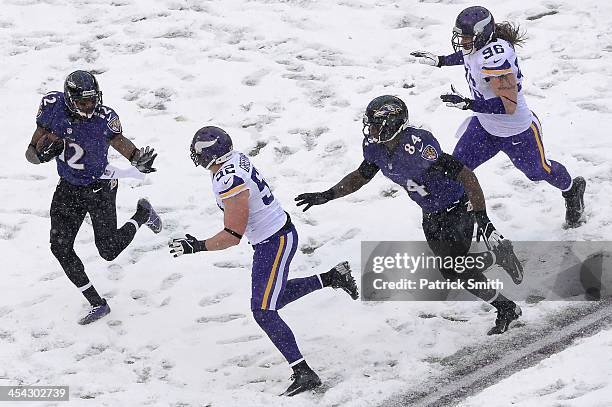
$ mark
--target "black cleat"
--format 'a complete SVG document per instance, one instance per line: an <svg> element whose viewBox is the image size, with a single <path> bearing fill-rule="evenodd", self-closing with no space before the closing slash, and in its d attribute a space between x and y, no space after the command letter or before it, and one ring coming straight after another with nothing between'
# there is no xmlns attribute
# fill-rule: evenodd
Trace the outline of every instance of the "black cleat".
<svg viewBox="0 0 612 407"><path fill-rule="evenodd" d="M290 397L295 395L315 388L321 385L321 381L317 374L304 362L302 362L297 366L295 366L294 374L292 374L291 378L293 382L281 396L286 396Z"/></svg>
<svg viewBox="0 0 612 407"><path fill-rule="evenodd" d="M584 178L579 176L573 179L572 187L569 190L562 193L562 195L565 199L566 211L566 222L564 226L567 228L576 228L585 222L584 215L584 194L586 187L586 182Z"/></svg>
<svg viewBox="0 0 612 407"><path fill-rule="evenodd" d="M523 267L513 250L512 242L504 238L497 246L492 249L496 257L496 263L503 268L512 279L515 285L517 285L521 283L523 279Z"/></svg>
<svg viewBox="0 0 612 407"><path fill-rule="evenodd" d="M495 322L495 326L488 331L487 335L494 335L501 334L507 331L511 322L517 320L522 314L522 310L517 304L513 302L509 302L508 306L502 308L500 307L497 311L497 317Z"/></svg>
<svg viewBox="0 0 612 407"><path fill-rule="evenodd" d="M110 308L105 299L103 299L104 303L98 306L93 306L87 315L86 315L77 322L81 325L86 325L91 323L101 318L110 313Z"/></svg>
<svg viewBox="0 0 612 407"><path fill-rule="evenodd" d="M138 208L142 208L149 216L144 224L152 230L156 234L160 233L163 227L161 219L152 206L149 201L145 198L140 198L137 204Z"/></svg>
<svg viewBox="0 0 612 407"><path fill-rule="evenodd" d="M335 289L341 288L350 295L352 299L356 300L359 298L359 294L357 286L355 281L352 275L349 263L345 261L338 264L333 268L329 271L331 278L331 287Z"/></svg>

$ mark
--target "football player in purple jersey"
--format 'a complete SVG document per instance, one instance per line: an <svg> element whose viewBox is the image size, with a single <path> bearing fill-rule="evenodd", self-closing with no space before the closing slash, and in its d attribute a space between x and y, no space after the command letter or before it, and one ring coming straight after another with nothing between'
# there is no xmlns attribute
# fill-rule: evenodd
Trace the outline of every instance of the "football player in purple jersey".
<svg viewBox="0 0 612 407"><path fill-rule="evenodd" d="M42 98L36 119L37 127L26 150L26 159L35 165L55 160L60 179L52 199L50 211L51 224L50 239L50 249L73 284L80 290L91 306L90 312L78 321L82 325L88 324L110 313L110 308L105 299L100 296L88 278L82 262L75 252L74 245L75 238L85 217L88 212L93 226L96 246L102 258L108 261L115 259L131 242L140 226L144 224L158 234L162 228L161 221L149 202L145 198L138 200L136 212L121 228L117 229L116 199L118 180L104 176L108 163L107 156L109 145L130 161L135 168L142 173L154 172L153 163L156 155L150 147L139 149L123 135L120 120L114 110L102 104L102 95L97 80L91 72L78 70L68 75L64 84L64 92L50 92Z"/></svg>
<svg viewBox="0 0 612 407"><path fill-rule="evenodd" d="M561 191L566 205L565 227L577 227L584 222L584 203L583 199L586 183L583 177L572 178L563 165L546 157L543 144L541 124L537 116L529 109L523 93L522 74L515 48L524 42L524 35L518 26L507 22L496 23L490 11L480 5L465 8L458 16L453 31L452 43L455 53L442 57L426 51L417 51L412 53L421 63L439 67L446 66L463 65L472 98L464 97L451 86L451 93L440 96L447 106L475 112L459 129L460 139L452 154L472 170L502 151L508 156L514 165L532 181L544 180Z"/></svg>
<svg viewBox="0 0 612 407"><path fill-rule="evenodd" d="M410 198L422 208L423 216L422 224L426 239L434 254L441 257L476 257L486 260L460 273L443 267L440 271L444 277L453 280L487 282L483 272L494 264L500 265L511 277L516 284L521 283L523 276L522 265L514 254L512 244L497 231L487 216L484 196L477 179L473 172L457 159L443 152L436 138L428 131L410 126L408 120L408 112L405 103L395 96L385 95L373 99L366 108L364 119L363 160L360 166L327 191L301 194L296 197L297 206L305 205L304 211L315 205L320 205L355 192L365 185L380 171L388 178L406 190ZM495 307L497 311L496 323L488 334L500 334L506 331L510 323L522 315L519 306L494 289L468 289L471 293ZM469 252L473 236L474 220L477 224L479 234L483 237L489 250L481 253Z"/></svg>

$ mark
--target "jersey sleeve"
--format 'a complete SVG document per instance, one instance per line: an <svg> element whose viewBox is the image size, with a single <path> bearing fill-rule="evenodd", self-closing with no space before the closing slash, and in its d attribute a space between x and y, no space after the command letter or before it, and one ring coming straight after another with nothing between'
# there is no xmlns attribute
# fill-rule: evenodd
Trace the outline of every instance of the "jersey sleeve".
<svg viewBox="0 0 612 407"><path fill-rule="evenodd" d="M244 179L244 175L240 174L233 173L229 174L225 173L224 175L214 180L214 189L216 194L220 200L224 200L237 195L242 192L248 189L248 186Z"/></svg>
<svg viewBox="0 0 612 407"><path fill-rule="evenodd" d="M109 108L110 112L107 116L107 128L105 133L107 134L109 139L112 139L118 135L122 135L122 128L120 120L118 114L113 110Z"/></svg>
<svg viewBox="0 0 612 407"><path fill-rule="evenodd" d="M58 108L63 108L63 99L59 92L52 92L43 96L40 103L36 117L36 121L37 125L50 131L52 130L54 120Z"/></svg>
<svg viewBox="0 0 612 407"><path fill-rule="evenodd" d="M506 43L502 43L498 41L498 42L489 46L482 51L483 59L481 70L482 75L486 78L503 76L514 72L512 63L516 58L514 51L510 45Z"/></svg>
<svg viewBox="0 0 612 407"><path fill-rule="evenodd" d="M410 136L410 144L407 144L403 147L407 154L413 156L418 163L419 167L423 168L427 168L435 162L436 162L443 152L436 138L428 131L420 129Z"/></svg>
<svg viewBox="0 0 612 407"><path fill-rule="evenodd" d="M371 180L378 172L379 171L379 167L374 163L370 162L366 160L363 160L363 161L358 168L358 171L363 178L367 180Z"/></svg>
<svg viewBox="0 0 612 407"><path fill-rule="evenodd" d="M453 156L446 153L442 153L439 157L428 169L428 171L432 172L437 172L446 177L453 180L457 180L459 173L463 170L464 164Z"/></svg>

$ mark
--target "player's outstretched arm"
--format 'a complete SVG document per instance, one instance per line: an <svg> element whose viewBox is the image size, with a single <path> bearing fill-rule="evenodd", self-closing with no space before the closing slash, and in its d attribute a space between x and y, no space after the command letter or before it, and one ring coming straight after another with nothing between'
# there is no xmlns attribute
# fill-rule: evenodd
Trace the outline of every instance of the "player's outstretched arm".
<svg viewBox="0 0 612 407"><path fill-rule="evenodd" d="M139 149L127 138L121 134L118 134L110 141L110 145L122 155L129 160L131 164L137 168L140 172L145 173L155 172L157 170L153 167L153 163L157 155L152 148L148 147Z"/></svg>
<svg viewBox="0 0 612 407"><path fill-rule="evenodd" d="M170 252L174 257L178 257L184 254L190 254L202 251L209 251L222 250L239 244L244 233L248 222L249 212L248 200L250 191L246 190L223 201L224 207L224 229L208 239L200 240L193 236L188 234L183 238L175 238L169 244Z"/></svg>
<svg viewBox="0 0 612 407"><path fill-rule="evenodd" d="M374 164L364 161L358 169L348 174L339 182L327 191L311 193L305 193L298 195L295 199L297 206L306 205L302 211L308 210L311 206L324 204L330 201L350 194L358 190L372 179L379 169Z"/></svg>
<svg viewBox="0 0 612 407"><path fill-rule="evenodd" d="M461 65L464 63L462 51L446 56L440 56L427 51L420 50L409 53L416 58L419 63L436 67L449 66Z"/></svg>

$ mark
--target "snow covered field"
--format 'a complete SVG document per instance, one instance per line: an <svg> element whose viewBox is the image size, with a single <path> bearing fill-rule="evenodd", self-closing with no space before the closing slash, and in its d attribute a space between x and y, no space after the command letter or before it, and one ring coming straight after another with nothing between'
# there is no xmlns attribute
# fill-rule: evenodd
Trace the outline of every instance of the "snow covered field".
<svg viewBox="0 0 612 407"><path fill-rule="evenodd" d="M237 149L248 153L298 227L301 248L294 260L292 277L322 272L345 258L359 271L361 240L422 240L421 210L381 174L357 194L302 213L292 202L297 193L327 189L361 162L361 119L365 106L375 95L396 94L408 104L412 122L430 129L449 153L456 143L455 132L467 114L444 106L437 97L453 84L467 94L462 67L438 69L415 64L409 52L420 49L449 54L451 31L457 12L471 4L462 0L291 0L157 1L135 0L2 0L0 19L0 114L3 159L0 163L0 250L3 260L0 294L0 385L70 385L71 402L56 405L246 406L371 406L437 377L440 360L469 345L495 346L496 340L484 335L496 317L489 307L476 303L354 303L345 293L322 289L280 312L294 331L306 359L331 388L322 394L304 394L289 400L277 397L287 386L290 370L249 313L251 249L246 243L227 251L173 259L167 252L167 241L186 232L205 239L221 227L221 213L214 204L208 173L192 165L188 149L193 132L207 123L223 127L232 135ZM530 37L519 53L528 103L541 119L548 156L565 164L572 174L586 177L588 224L576 230L562 230L564 207L560 193L545 183L531 183L502 154L475 171L484 189L491 219L504 235L514 240L612 240L610 206L612 199L609 130L612 126L612 4L593 0L482 1L498 19L520 22ZM32 166L23 155L35 126L35 114L42 93L62 88L65 76L76 68L97 72L105 102L119 113L124 131L138 146L150 145L158 149L157 172L142 182L121 181L117 202L120 224L133 214L138 197L147 196L164 217L165 230L158 236L143 228L130 247L111 264L101 260L94 245L91 227L84 223L75 246L96 288L108 299L113 311L107 318L85 328L75 324L86 305L48 249L49 205L58 178L53 164ZM463 402L466 406L612 406L611 331L603 331ZM524 325L507 333L516 337L565 303L524 304ZM117 166L129 165L114 152L110 160Z"/></svg>

